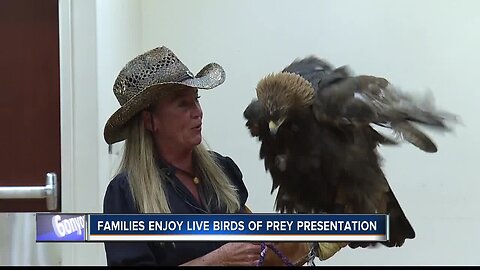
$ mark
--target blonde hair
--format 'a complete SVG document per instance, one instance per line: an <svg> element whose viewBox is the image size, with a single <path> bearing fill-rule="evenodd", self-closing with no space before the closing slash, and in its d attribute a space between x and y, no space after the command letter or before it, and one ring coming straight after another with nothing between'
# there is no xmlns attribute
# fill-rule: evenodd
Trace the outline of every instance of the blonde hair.
<svg viewBox="0 0 480 270"><path fill-rule="evenodd" d="M143 120L139 112L130 122L127 128L127 138L125 142L123 157L119 167L119 172L125 172L127 177L135 205L140 213L171 213L165 192L165 185L167 181L167 177L164 172L157 167L156 154L156 148L151 133L145 129ZM227 176L205 146L201 143L193 149L193 160L194 166L199 174L206 196L205 201L209 210L216 208L222 209L229 213L236 213L240 208L239 195L234 185L232 185Z"/></svg>

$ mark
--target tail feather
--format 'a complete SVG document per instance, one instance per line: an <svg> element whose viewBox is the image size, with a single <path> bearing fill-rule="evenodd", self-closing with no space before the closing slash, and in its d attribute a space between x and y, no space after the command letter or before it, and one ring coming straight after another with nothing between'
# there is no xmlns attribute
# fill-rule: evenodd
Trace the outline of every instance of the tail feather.
<svg viewBox="0 0 480 270"><path fill-rule="evenodd" d="M376 247L379 243L387 247L401 247L404 243L406 239L414 239L416 236L415 231L407 218L394 194L392 190L390 189L387 195L388 198L387 211L384 212L389 214L389 219L390 229L389 235L390 237L388 241L382 242L366 242L362 241L356 242L350 242L348 247L356 249L360 247L364 248L369 247Z"/></svg>

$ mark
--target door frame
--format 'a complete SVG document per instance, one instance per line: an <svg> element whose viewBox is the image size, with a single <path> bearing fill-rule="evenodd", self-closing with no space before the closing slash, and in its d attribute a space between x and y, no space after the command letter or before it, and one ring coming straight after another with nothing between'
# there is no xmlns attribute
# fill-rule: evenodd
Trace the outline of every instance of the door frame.
<svg viewBox="0 0 480 270"><path fill-rule="evenodd" d="M60 84L61 165L62 184L61 188L62 196L62 212L67 213L97 212L102 207L103 181L99 181L99 146L102 132L99 127L97 73L96 4L96 0L59 0ZM106 265L103 243L76 244L58 243L58 245L63 245L61 251L62 265Z"/></svg>

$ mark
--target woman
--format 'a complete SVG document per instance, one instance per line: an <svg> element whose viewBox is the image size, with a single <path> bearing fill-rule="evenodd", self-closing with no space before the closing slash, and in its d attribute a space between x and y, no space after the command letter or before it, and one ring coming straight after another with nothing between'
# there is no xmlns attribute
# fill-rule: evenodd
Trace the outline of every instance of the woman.
<svg viewBox="0 0 480 270"><path fill-rule="evenodd" d="M104 213L164 213L187 214L214 213L238 213L243 211L248 194L239 169L232 159L206 149L202 142L202 111L198 99L198 89L212 89L225 81L225 72L219 64L212 63L206 66L194 77L188 69L167 47L161 47L149 51L133 59L121 70L114 84L113 91L121 106L107 121L104 132L105 141L110 144L125 140L125 145L123 157L118 174L109 184L104 199ZM106 242L105 247L108 265L257 265L261 246L257 243L183 242L170 243L166 242Z"/></svg>

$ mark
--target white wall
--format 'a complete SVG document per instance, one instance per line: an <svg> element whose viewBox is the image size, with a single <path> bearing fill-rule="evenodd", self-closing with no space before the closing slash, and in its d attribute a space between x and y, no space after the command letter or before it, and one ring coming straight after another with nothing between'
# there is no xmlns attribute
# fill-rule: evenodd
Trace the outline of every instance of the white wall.
<svg viewBox="0 0 480 270"><path fill-rule="evenodd" d="M98 95L99 103L98 124L99 128L98 133L98 141L100 165L99 176L99 188L103 191L102 196L117 167L121 151L122 143L116 144L112 146L112 154L108 154L108 146L103 138L103 129L106 122L113 112L119 108L119 104L113 93L113 84L118 74L125 64L131 59L142 52L140 47L142 34L141 25L141 14L140 3L136 1L126 0L102 0L97 2L97 35L98 67Z"/></svg>
<svg viewBox="0 0 480 270"><path fill-rule="evenodd" d="M28 265L44 266L61 265L62 259L61 245L54 243L36 243L36 213L0 213L0 266L30 266Z"/></svg>
<svg viewBox="0 0 480 270"><path fill-rule="evenodd" d="M414 92L431 89L438 105L460 115L465 125L457 127L455 133L446 135L431 133L440 147L437 154L426 154L409 145L381 149L385 162L385 172L396 195L417 233L416 239L408 241L402 248L362 250L346 249L320 265L480 265L480 257L477 250L469 247L480 240L477 230L480 224L477 191L480 187L476 171L477 161L475 157L480 150L477 102L480 96L476 84L479 73L480 51L480 18L477 13L480 7L479 1L415 0L395 1L391 0L335 1L304 0L298 1L276 0L164 0L160 1L142 0L141 5L142 51L164 45L174 50L178 57L195 72L211 61L221 63L227 71L226 83L212 91L201 93L204 112L204 137L212 148L233 158L241 168L250 194L249 204L255 212L272 212L274 197L269 194L271 178L264 172L262 162L258 158L259 144L251 138L244 126L243 111L254 96L256 83L267 73L279 71L297 57L315 54L328 60L336 66L348 64L358 73L382 76L406 90Z"/></svg>

